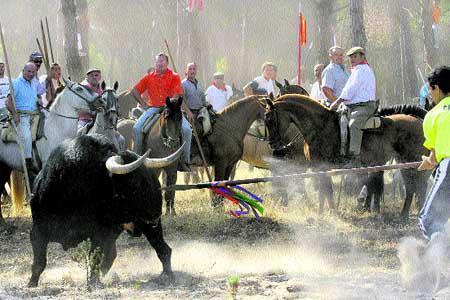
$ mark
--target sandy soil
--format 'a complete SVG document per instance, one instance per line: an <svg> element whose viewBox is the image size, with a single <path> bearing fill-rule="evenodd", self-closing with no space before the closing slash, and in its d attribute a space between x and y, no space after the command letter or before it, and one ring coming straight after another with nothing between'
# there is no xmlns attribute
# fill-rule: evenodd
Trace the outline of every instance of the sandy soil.
<svg viewBox="0 0 450 300"><path fill-rule="evenodd" d="M396 255L396 249L400 236L416 234L413 221L405 226L385 219L368 216L356 219L352 216L307 217L293 225L266 218L259 220L233 220L226 217L221 219L220 226L197 229L198 235L192 233L190 215L165 219L167 240L173 249L173 267L175 271L176 282L168 285L162 284L156 280L161 270L161 266L153 250L143 238L133 238L123 234L118 241L118 256L111 271L103 280L105 287L90 292L86 290L83 269L70 259L70 251L64 252L58 244L51 244L48 253L48 265L41 278L39 287L30 289L25 286L30 273L32 253L29 241L30 219L24 218L13 220L18 229L11 235L2 234L0 238L0 299L202 299L222 299L231 298L226 279L231 275L239 275L240 283L237 295L239 299L450 299L450 289L443 288L433 295L424 293L410 292L402 287L399 275L399 264Z"/></svg>

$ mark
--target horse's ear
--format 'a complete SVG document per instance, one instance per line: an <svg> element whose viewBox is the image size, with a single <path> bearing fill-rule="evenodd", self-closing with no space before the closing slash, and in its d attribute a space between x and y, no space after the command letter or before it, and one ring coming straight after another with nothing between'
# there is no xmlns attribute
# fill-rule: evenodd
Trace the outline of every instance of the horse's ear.
<svg viewBox="0 0 450 300"><path fill-rule="evenodd" d="M283 87L283 85L279 82L276 80L275 81L275 85L281 90Z"/></svg>
<svg viewBox="0 0 450 300"><path fill-rule="evenodd" d="M267 106L269 109L273 109L274 107L273 101L269 98L264 98L267 104Z"/></svg>
<svg viewBox="0 0 450 300"><path fill-rule="evenodd" d="M171 102L170 98L168 97L166 97L166 105L167 107L170 106Z"/></svg>
<svg viewBox="0 0 450 300"><path fill-rule="evenodd" d="M288 80L286 79L284 79L285 84L286 88L288 86L290 86L290 84Z"/></svg>
<svg viewBox="0 0 450 300"><path fill-rule="evenodd" d="M183 98L181 95L177 100L177 106L180 107L181 107L181 106L183 102Z"/></svg>
<svg viewBox="0 0 450 300"><path fill-rule="evenodd" d="M270 100L273 101L275 100L275 98L273 93L272 91L269 95Z"/></svg>
<svg viewBox="0 0 450 300"><path fill-rule="evenodd" d="M106 86L106 85L105 81L102 81L101 85L101 89L104 90L105 90Z"/></svg>
<svg viewBox="0 0 450 300"><path fill-rule="evenodd" d="M119 85L117 80L114 84L113 89L117 92Z"/></svg>
<svg viewBox="0 0 450 300"><path fill-rule="evenodd" d="M74 83L70 80L70 75L66 80L63 76L62 78L64 83L64 85L68 86L66 85L72 86Z"/></svg>

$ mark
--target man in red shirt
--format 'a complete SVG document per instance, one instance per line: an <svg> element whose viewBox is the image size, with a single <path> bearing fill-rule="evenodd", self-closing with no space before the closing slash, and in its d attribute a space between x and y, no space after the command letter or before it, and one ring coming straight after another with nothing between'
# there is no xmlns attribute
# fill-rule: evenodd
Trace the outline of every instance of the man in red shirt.
<svg viewBox="0 0 450 300"><path fill-rule="evenodd" d="M139 118L133 128L134 138L134 151L139 154L143 154L143 139L142 130L147 119L155 114L159 113L161 107L165 106L165 101L167 97L174 99L178 99L183 93L181 82L179 75L168 68L168 56L163 53L159 53L155 58L155 70L146 75L136 84L132 90L133 95L135 96L141 106L145 111ZM183 116L182 129L182 134L185 145L183 150L184 154L184 163L182 163L182 170L189 171L190 151L192 132L188 121ZM140 96L147 92L147 99L145 100Z"/></svg>

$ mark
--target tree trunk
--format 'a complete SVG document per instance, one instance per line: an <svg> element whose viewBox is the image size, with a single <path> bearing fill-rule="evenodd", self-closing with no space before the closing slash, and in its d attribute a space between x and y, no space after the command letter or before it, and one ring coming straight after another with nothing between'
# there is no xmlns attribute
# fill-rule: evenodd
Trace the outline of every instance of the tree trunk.
<svg viewBox="0 0 450 300"><path fill-rule="evenodd" d="M391 86L390 84L390 89L392 92L392 103L381 103L383 106L391 104L398 104L403 102L403 93L402 84L399 84L399 79L402 78L402 64L399 63L399 56L402 52L401 45L401 39L399 29L400 25L399 18L399 14L400 6L398 1L390 1L388 4L388 10L390 14L391 22L391 31L390 48L394 55L389 55L390 63L392 67L392 78L396 80L390 80ZM386 99L380 99L383 101Z"/></svg>
<svg viewBox="0 0 450 300"><path fill-rule="evenodd" d="M88 5L87 0L76 0L77 18L76 16L78 32L80 34L81 40L81 44L82 48L79 52L81 60L83 70L87 70L90 66L89 65L89 26Z"/></svg>
<svg viewBox="0 0 450 300"><path fill-rule="evenodd" d="M326 64L329 59L328 52L329 48L333 46L333 35L332 28L336 23L336 15L334 12L335 4L336 0L320 0L315 2L316 6L316 14L318 29L317 39L318 59L317 58L318 63L322 63Z"/></svg>
<svg viewBox="0 0 450 300"><path fill-rule="evenodd" d="M352 47L357 46L364 47L362 48L366 49L367 39L365 31L364 20L364 11L363 7L364 3L363 0L350 0L350 11L351 25L350 23L351 29Z"/></svg>
<svg viewBox="0 0 450 300"><path fill-rule="evenodd" d="M422 31L424 44L425 54L425 60L431 67L435 67L439 64L437 52L433 45L432 30L432 21L430 5L430 0L422 0Z"/></svg>
<svg viewBox="0 0 450 300"><path fill-rule="evenodd" d="M403 66L402 67L404 71L404 83L406 100L410 100L412 98L417 96L419 89L414 59L413 57L414 51L414 44L412 43L411 26L410 28L409 15L405 8L406 2L405 0L401 0L399 9L399 18L401 35L402 43Z"/></svg>
<svg viewBox="0 0 450 300"><path fill-rule="evenodd" d="M63 16L64 34L64 53L66 60L67 69L68 73L72 80L76 81L80 81L83 77L83 71L78 49L77 44L77 35L76 12L76 8L74 0L61 0L61 8Z"/></svg>

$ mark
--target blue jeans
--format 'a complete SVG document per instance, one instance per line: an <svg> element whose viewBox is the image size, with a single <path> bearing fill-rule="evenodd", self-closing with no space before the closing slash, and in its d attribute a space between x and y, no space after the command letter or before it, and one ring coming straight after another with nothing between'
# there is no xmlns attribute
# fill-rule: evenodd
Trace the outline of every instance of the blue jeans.
<svg viewBox="0 0 450 300"><path fill-rule="evenodd" d="M32 158L32 145L31 124L31 115L21 114L18 116L20 117L20 121L18 127L19 134L19 138L21 139L24 149L24 155L26 159L28 158Z"/></svg>
<svg viewBox="0 0 450 300"><path fill-rule="evenodd" d="M160 112L160 108L154 107L150 107L140 116L133 128L134 140L134 152L141 155L143 152L143 137L142 130L147 119L156 114ZM182 124L182 134L183 142L185 142L185 145L183 149L183 153L185 162L188 163L190 162L190 151L191 147L192 131L189 123L183 115Z"/></svg>

